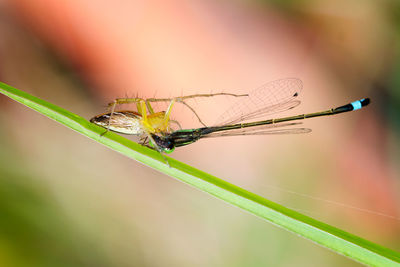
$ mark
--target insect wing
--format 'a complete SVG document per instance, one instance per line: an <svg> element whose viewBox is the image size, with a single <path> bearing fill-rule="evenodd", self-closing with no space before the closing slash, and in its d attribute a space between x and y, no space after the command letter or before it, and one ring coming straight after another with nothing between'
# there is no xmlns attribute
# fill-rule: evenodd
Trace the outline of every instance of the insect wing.
<svg viewBox="0 0 400 267"><path fill-rule="evenodd" d="M297 126L303 123L298 123L292 122L294 123L290 123L272 124L252 127L233 130L229 130L217 132L215 132L202 136L202 138L218 137L225 136L231 136L254 135L261 135L282 134L299 134L308 133L312 130L308 128L295 128L281 129L279 128L284 127Z"/></svg>
<svg viewBox="0 0 400 267"><path fill-rule="evenodd" d="M246 121L276 113L285 111L293 108L299 105L301 101L295 100L303 88L301 80L294 78L288 78L270 82L256 89L250 93L248 97L245 97L237 102L222 114L217 121L216 125L234 124L240 122Z"/></svg>

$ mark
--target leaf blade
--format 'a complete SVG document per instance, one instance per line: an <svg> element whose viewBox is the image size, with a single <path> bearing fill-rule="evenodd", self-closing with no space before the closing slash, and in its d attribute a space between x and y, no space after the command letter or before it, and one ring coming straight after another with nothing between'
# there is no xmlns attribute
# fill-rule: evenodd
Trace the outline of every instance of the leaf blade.
<svg viewBox="0 0 400 267"><path fill-rule="evenodd" d="M91 123L85 119L64 109L22 91L0 82L0 93L5 95L78 132L112 149L168 175L251 213L272 223L306 238L312 241L362 263L374 266L400 266L400 254L394 251L339 229L287 208L209 174L203 172L183 163L168 157L169 167L165 162L163 157L157 152L111 132L107 132L104 136L100 136L104 129Z"/></svg>

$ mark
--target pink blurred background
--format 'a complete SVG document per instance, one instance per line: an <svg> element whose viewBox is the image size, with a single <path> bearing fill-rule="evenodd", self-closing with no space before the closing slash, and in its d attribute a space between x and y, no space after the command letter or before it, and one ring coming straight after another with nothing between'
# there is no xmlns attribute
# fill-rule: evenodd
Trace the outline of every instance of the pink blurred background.
<svg viewBox="0 0 400 267"><path fill-rule="evenodd" d="M393 1L344 2L308 1L123 1L0 0L0 80L87 118L105 111L105 105L115 98L128 96L161 97L222 91L246 93L266 82L287 77L297 77L303 81L302 105L286 115L323 110L369 96L373 103L365 110L306 121L305 126L314 130L308 135L240 137L206 140L175 150L173 157L286 206L395 250L399 250L399 146L400 60L399 53L400 5ZM358 266L354 262L309 242L122 156L2 96L1 103L1 191L0 209L5 216L2 228L0 266L73 265L104 266ZM213 107L203 111L209 119L220 114ZM227 102L217 107L223 110Z"/></svg>

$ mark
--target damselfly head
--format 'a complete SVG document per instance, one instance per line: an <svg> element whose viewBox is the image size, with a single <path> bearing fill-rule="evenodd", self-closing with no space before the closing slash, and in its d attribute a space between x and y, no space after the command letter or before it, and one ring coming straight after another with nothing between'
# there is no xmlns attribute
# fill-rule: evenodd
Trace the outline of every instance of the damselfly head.
<svg viewBox="0 0 400 267"><path fill-rule="evenodd" d="M175 144L173 139L169 138L169 136L160 136L155 134L151 134L152 138L156 144L157 147L162 150L162 152L166 153L170 153L174 151L175 147Z"/></svg>

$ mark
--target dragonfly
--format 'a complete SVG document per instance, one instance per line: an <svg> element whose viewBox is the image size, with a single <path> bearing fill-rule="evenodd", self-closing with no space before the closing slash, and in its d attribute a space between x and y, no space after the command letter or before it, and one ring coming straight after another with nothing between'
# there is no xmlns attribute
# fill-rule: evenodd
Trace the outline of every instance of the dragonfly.
<svg viewBox="0 0 400 267"><path fill-rule="evenodd" d="M303 87L302 80L295 78L287 78L266 83L248 94L239 95L226 93L190 95L172 98L151 98L147 99L135 98L129 98L117 99L109 104L111 111L93 117L90 121L109 130L120 133L142 136L142 144L164 153L170 153L177 147L189 145L201 139L213 137L250 135L293 134L309 133L312 129L300 127L300 120L317 117L334 115L361 109L370 103L370 98L365 98L337 107L322 111L272 119L256 120L295 108L300 104L298 97ZM185 101L195 98L220 96L225 95L241 98L237 102L222 114L214 126L206 126L194 109ZM170 119L172 108L175 103L181 103L193 112L203 127L183 130L178 121ZM117 104L136 103L137 111L124 110L120 111L114 111ZM154 112L151 105L155 102L170 102L166 111ZM180 128L175 131L173 126Z"/></svg>

